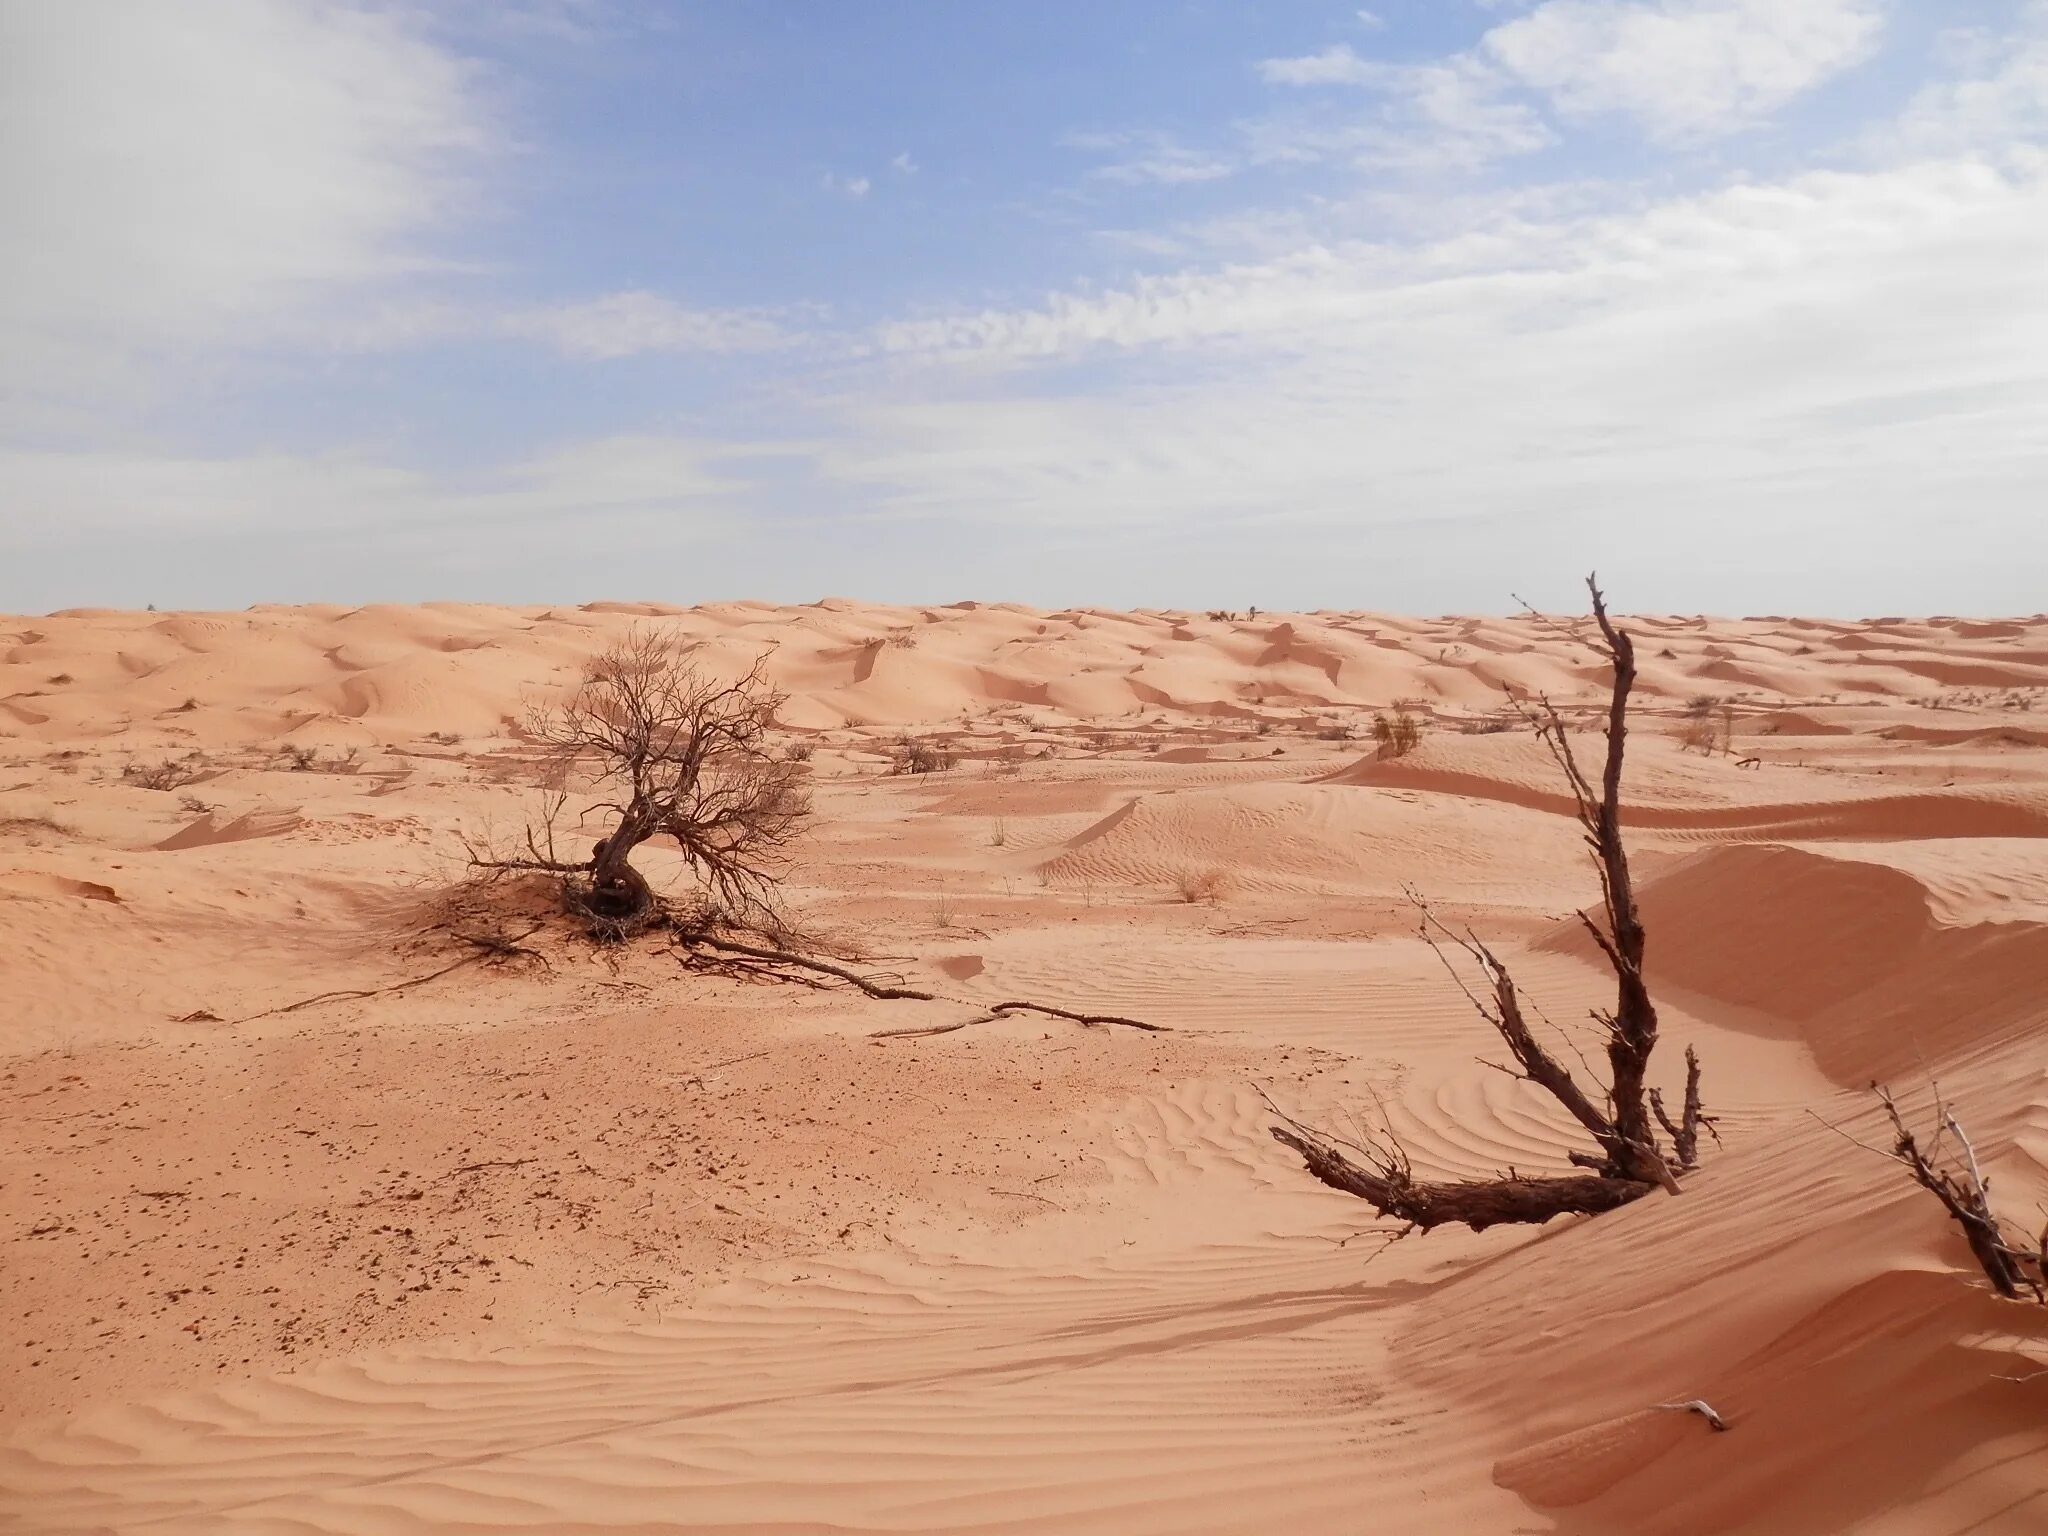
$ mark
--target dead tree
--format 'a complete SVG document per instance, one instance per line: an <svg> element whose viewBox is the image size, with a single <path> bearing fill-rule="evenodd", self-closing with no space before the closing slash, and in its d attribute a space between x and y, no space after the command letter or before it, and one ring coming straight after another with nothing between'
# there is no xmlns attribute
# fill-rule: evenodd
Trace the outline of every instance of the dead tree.
<svg viewBox="0 0 2048 1536"><path fill-rule="evenodd" d="M1882 1154L1902 1164L1921 1187L1934 1195L1960 1229L1975 1260L1999 1296L2019 1300L2028 1294L2037 1302L2048 1304L2048 1229L2030 1244L2002 1221L1991 1205L1988 1179L1982 1172L1975 1149L1937 1084L1934 1088L1934 1131L1924 1140L1909 1127L1889 1089L1874 1083L1870 1086L1881 1102L1893 1129L1893 1145Z"/></svg>
<svg viewBox="0 0 2048 1536"><path fill-rule="evenodd" d="M528 711L527 734L545 747L552 792L540 821L527 829L521 851L511 853L470 846L472 864L493 871L537 870L564 876L566 900L604 937L622 937L675 915L631 861L636 848L658 836L672 839L698 883L702 920L758 933L781 928L776 895L789 847L810 812L802 766L771 750L770 733L783 696L767 684L759 659L733 682L719 682L695 668L679 638L640 628L592 659L578 684L561 703ZM569 784L582 778L602 797L589 810L609 812L613 826L584 859L565 856L556 844Z"/></svg>
<svg viewBox="0 0 2048 1536"><path fill-rule="evenodd" d="M1610 618L1595 578L1588 577L1593 613L1613 674L1607 717L1605 763L1597 786L1580 767L1563 719L1548 700L1515 704L1549 750L1568 784L1601 885L1601 916L1582 911L1578 918L1615 975L1615 1006L1592 1015L1604 1035L1609 1084L1595 1097L1539 1039L1526 1020L1519 992L1505 964L1473 934L1453 932L1411 891L1422 916L1421 936L1436 950L1477 1010L1505 1043L1514 1065L1498 1067L1547 1091L1587 1133L1596 1149L1567 1154L1585 1175L1531 1178L1510 1171L1495 1179L1437 1184L1417 1182L1393 1133L1348 1142L1290 1120L1272 1135L1302 1156L1309 1171L1325 1184L1368 1199L1379 1211L1423 1229L1458 1222L1478 1229L1507 1222L1542 1222L1557 1214L1607 1211L1660 1188L1677 1193L1677 1174L1696 1165L1699 1130L1713 1126L1701 1107L1699 1058L1688 1048L1688 1071L1680 1121L1674 1125L1645 1081L1658 1036L1658 1017L1644 978L1645 931L1638 911L1620 826L1628 701L1636 676L1633 641ZM1464 954L1480 974L1484 994L1467 983L1449 951ZM1669 1159L1656 1136L1659 1121L1672 1139Z"/></svg>

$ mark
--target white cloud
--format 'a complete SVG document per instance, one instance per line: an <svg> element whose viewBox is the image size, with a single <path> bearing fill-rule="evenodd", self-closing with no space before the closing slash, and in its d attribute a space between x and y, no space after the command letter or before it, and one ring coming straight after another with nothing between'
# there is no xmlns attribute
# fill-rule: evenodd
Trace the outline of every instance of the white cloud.
<svg viewBox="0 0 2048 1536"><path fill-rule="evenodd" d="M1879 0L1550 0L1530 13L1488 31L1480 46L1485 55L1549 97L1560 111L1576 117L1615 112L1635 117L1661 138L1681 139L1724 134L1752 124L1813 87L1870 56L1883 25Z"/></svg>
<svg viewBox="0 0 2048 1536"><path fill-rule="evenodd" d="M2048 165L2002 171L1969 162L1926 162L1858 174L1816 173L1590 215L1516 213L1419 246L1358 242L1059 297L1024 311L991 311L889 328L883 345L942 368L927 385L913 369L900 395L863 398L827 471L905 513L1096 531L1172 527L1177 545L1226 528L1241 559L1260 546L1250 527L1272 523L1277 551L1314 543L1325 559L1368 559L1394 527L1482 519L1513 549L1524 524L1620 540L1664 592L1687 586L1695 544L1725 563L1712 579L1809 587L1806 608L1837 600L1817 571L1939 564L1961 592L1976 570L1955 532L2048 559L2037 494L2048 472ZM953 369L952 359L1004 367Z"/></svg>
<svg viewBox="0 0 2048 1536"><path fill-rule="evenodd" d="M828 191L856 200L865 198L872 189L871 180L865 176L844 177L828 171L821 179L821 185Z"/></svg>
<svg viewBox="0 0 2048 1536"><path fill-rule="evenodd" d="M465 199L465 174L493 147L494 127L468 68L409 26L405 11L298 0L215 0L201 7L120 4L117 0L7 0L0 4L0 49L8 81L0 96L0 182L8 202L0 243L0 388L44 400L61 389L100 386L138 356L180 347L259 343L293 331L337 299L421 270L432 261L426 240Z"/></svg>
<svg viewBox="0 0 2048 1536"><path fill-rule="evenodd" d="M1260 77L1269 84L1306 87L1325 85L1362 85L1378 83L1388 66L1362 58L1349 44L1334 44L1313 55L1262 60L1257 67Z"/></svg>
<svg viewBox="0 0 2048 1536"><path fill-rule="evenodd" d="M1118 132L1071 134L1065 141L1068 147L1114 157L1088 171L1090 178L1122 184L1176 184L1216 180L1232 175L1238 166L1230 159L1220 154L1193 149L1162 133L1144 129Z"/></svg>
<svg viewBox="0 0 2048 1536"><path fill-rule="evenodd" d="M1376 31L1385 29L1388 24L1384 18L1369 9L1360 8L1355 13L1358 24L1365 30Z"/></svg>
<svg viewBox="0 0 2048 1536"><path fill-rule="evenodd" d="M915 175L920 167L907 150L892 157L890 164L891 169L902 175Z"/></svg>
<svg viewBox="0 0 2048 1536"><path fill-rule="evenodd" d="M1263 163L1347 160L1363 168L1414 174L1476 169L1501 159L1535 152L1553 143L1553 136L1526 104L1510 99L1508 79L1469 53L1424 63L1387 63L1362 57L1341 43L1306 57L1265 60L1258 67L1267 83L1295 87L1342 86L1363 88L1377 95L1373 111L1338 116L1279 115L1251 122L1244 130L1251 159Z"/></svg>
<svg viewBox="0 0 2048 1536"><path fill-rule="evenodd" d="M2004 38L1976 32L1957 51L1966 70L1957 78L1929 83L1916 92L1897 122L1875 137L1880 149L1924 154L1975 151L1998 155L2048 138L2048 0L2028 7L2021 30Z"/></svg>
<svg viewBox="0 0 2048 1536"><path fill-rule="evenodd" d="M112 449L72 453L0 447L0 482L8 485L10 502L34 515L11 520L2 547L30 553L43 541L75 537L78 530L125 531L141 538L247 531L276 537L327 531L451 528L524 517L569 517L625 510L685 511L718 502L743 486L723 467L759 450L658 435L623 435L574 443L534 457L470 473L430 473L347 452L210 457Z"/></svg>
<svg viewBox="0 0 2048 1536"><path fill-rule="evenodd" d="M547 341L573 356L607 359L645 353L732 353L770 351L790 344L794 338L774 318L756 311L693 310L647 291L628 291L559 306L519 311L500 318L499 328L509 334Z"/></svg>

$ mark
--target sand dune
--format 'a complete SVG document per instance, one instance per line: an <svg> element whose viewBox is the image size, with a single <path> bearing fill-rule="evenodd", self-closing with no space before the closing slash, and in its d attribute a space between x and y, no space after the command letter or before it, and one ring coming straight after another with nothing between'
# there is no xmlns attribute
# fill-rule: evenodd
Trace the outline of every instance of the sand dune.
<svg viewBox="0 0 2048 1536"><path fill-rule="evenodd" d="M1941 1080L2015 1214L2048 1197L2048 727L2048 621L1642 618L1628 810L1668 1069L1694 1044L1723 1142L1680 1195L1534 1231L1441 1232L1380 1249L1362 1204L1314 1185L1266 1133L1272 1101L1327 1124L1379 1113L1427 1177L1564 1170L1577 1134L1549 1097L1482 1064L1496 1042L1415 931L1409 888L1499 945L1540 1017L1567 1027L1612 997L1571 914L1596 894L1553 762L1512 720L1502 689L1550 695L1592 754L1605 681L1593 652L1530 620L911 607L818 605L262 608L234 614L74 613L0 619L0 985L8 1001L1 1240L11 1299L0 1427L0 1529L29 1532L872 1531L985 1532L1556 1532L1582 1536L2016 1536L2048 1527L2048 1375L2043 1315L1990 1298L1942 1215L1891 1166L1842 1140L1879 1137L1864 1083ZM451 966L461 835L519 825L536 792L521 719L608 642L644 622L675 629L722 675L766 659L789 740L806 742L819 814L791 879L796 907L947 1000L886 1003L686 973L655 947L601 954L556 933L524 964ZM870 1039L1019 995L1086 1004L1171 1026L1157 1035L1024 1015L928 1038ZM1692 699L1727 699L1735 739L1711 754L1681 745ZM884 772L904 731L948 744L960 766L924 777ZM1401 704L1425 724L1412 754L1375 751L1370 718ZM538 922L551 896L515 883L492 910ZM1668 1405L1698 1396L1728 1417L1727 1435Z"/></svg>

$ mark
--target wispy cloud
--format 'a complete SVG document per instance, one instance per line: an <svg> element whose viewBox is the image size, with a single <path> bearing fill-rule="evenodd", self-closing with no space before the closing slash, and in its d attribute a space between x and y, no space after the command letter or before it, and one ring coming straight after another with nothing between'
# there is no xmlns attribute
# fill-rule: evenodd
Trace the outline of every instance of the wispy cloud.
<svg viewBox="0 0 2048 1536"><path fill-rule="evenodd" d="M872 180L864 175L843 175L827 171L821 178L821 184L826 191L854 200L866 199L872 189Z"/></svg>
<svg viewBox="0 0 2048 1536"><path fill-rule="evenodd" d="M1174 184L1216 180L1232 175L1237 165L1221 154L1194 149L1161 132L1146 130L1072 134L1065 140L1069 147L1110 157L1088 171L1090 178L1122 184Z"/></svg>
<svg viewBox="0 0 2048 1536"><path fill-rule="evenodd" d="M649 291L629 291L557 306L516 311L498 318L497 327L506 334L544 340L573 356L607 359L645 353L734 353L772 351L789 345L795 340L777 319L762 312L690 309Z"/></svg>
<svg viewBox="0 0 2048 1536"><path fill-rule="evenodd" d="M1879 0L1626 0L1550 0L1530 13L1492 29L1481 42L1481 52L1571 116L1624 113L1665 139L1711 137L1747 127L1819 84L1870 56L1884 24Z"/></svg>

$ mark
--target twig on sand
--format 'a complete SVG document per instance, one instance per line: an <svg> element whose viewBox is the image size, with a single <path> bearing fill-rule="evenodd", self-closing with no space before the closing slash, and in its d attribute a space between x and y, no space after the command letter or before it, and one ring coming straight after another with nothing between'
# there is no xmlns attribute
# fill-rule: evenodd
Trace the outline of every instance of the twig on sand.
<svg viewBox="0 0 2048 1536"><path fill-rule="evenodd" d="M1692 1399L1676 1402L1654 1404L1655 1409L1696 1413L1705 1419L1713 1431L1724 1432L1730 1427L1718 1412L1703 1399Z"/></svg>
<svg viewBox="0 0 2048 1536"><path fill-rule="evenodd" d="M1123 1016L1100 1014L1088 1014L1034 1002L1018 1000L993 1004L980 1016L938 1025L905 1027L873 1032L868 1037L875 1040L929 1037L995 1021L1015 1011L1029 1011L1074 1022L1090 1028L1118 1026L1154 1033L1173 1032L1170 1027Z"/></svg>

